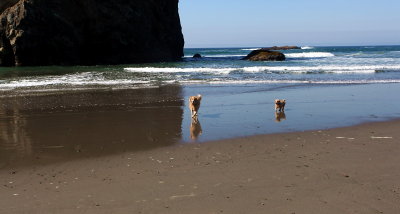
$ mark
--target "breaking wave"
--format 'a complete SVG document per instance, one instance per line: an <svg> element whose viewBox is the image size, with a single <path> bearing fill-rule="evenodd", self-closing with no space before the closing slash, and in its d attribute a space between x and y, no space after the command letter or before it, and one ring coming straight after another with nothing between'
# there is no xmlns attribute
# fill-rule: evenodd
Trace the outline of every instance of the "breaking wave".
<svg viewBox="0 0 400 214"><path fill-rule="evenodd" d="M291 53L285 54L286 57L291 58L319 58L334 57L335 55L331 53L327 52L305 52L301 53Z"/></svg>
<svg viewBox="0 0 400 214"><path fill-rule="evenodd" d="M39 87L58 86L62 86L66 87L71 86L80 86L101 85L105 86L109 85L116 85L139 84L145 84L150 82L142 80L118 79L107 79L101 76L102 75L97 75L93 73L87 72L89 73L84 73L71 75L57 76L48 76L32 78L27 78L15 80L1 81L0 84L0 90L7 90L21 88Z"/></svg>
<svg viewBox="0 0 400 214"><path fill-rule="evenodd" d="M179 68L169 67L165 68L149 67L139 67L137 68L125 68L125 70L129 72L144 73L200 73L227 73L227 74L233 71L238 70L238 68Z"/></svg>
<svg viewBox="0 0 400 214"><path fill-rule="evenodd" d="M179 81L180 83L185 84L235 84L233 85L240 84L294 84L368 84L391 83L400 83L400 80L325 80L271 80L230 80L221 79L217 80L210 81L204 80L187 80Z"/></svg>
<svg viewBox="0 0 400 214"><path fill-rule="evenodd" d="M249 48L247 49L242 49L240 50L248 51L252 51L260 49L261 48Z"/></svg>
<svg viewBox="0 0 400 214"><path fill-rule="evenodd" d="M211 68L213 67L205 68L180 68L168 67L164 68L150 67L126 68L124 69L128 72L143 73L209 73L228 74L235 71L250 72L254 73L261 72L273 72L284 73L297 72L304 73L311 72L336 73L374 73L378 71L393 70L400 70L400 65L388 65L382 66L376 65L366 66L358 65L360 66L354 65L356 66L257 66L251 67L229 68Z"/></svg>

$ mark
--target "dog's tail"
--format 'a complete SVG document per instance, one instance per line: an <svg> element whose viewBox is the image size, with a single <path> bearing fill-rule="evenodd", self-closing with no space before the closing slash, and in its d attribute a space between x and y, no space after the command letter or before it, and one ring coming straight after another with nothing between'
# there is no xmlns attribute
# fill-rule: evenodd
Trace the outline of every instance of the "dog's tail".
<svg viewBox="0 0 400 214"><path fill-rule="evenodd" d="M199 94L196 96L200 99L203 97L201 96L203 95Z"/></svg>

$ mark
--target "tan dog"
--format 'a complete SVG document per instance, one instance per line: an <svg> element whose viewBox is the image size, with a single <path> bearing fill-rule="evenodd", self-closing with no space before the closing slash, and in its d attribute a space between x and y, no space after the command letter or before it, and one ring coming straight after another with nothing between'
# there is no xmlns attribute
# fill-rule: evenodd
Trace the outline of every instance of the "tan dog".
<svg viewBox="0 0 400 214"><path fill-rule="evenodd" d="M279 108L279 112L283 112L285 109L286 100L284 99L276 99L275 102L275 110L276 112Z"/></svg>
<svg viewBox="0 0 400 214"><path fill-rule="evenodd" d="M191 116L192 118L197 116L198 115L198 111L200 107L200 104L202 97L200 94L196 96L193 96L189 97L189 108L191 112Z"/></svg>

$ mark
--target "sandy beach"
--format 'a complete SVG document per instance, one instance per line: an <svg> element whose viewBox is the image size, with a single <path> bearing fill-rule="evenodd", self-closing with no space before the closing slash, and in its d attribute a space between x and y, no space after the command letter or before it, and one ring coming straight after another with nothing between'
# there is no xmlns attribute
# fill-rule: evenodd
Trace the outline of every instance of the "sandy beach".
<svg viewBox="0 0 400 214"><path fill-rule="evenodd" d="M288 98L287 117L278 122L273 112L271 99L277 92L261 87L188 87L172 86L149 89L80 91L64 93L40 92L23 95L3 94L1 99L0 184L0 213L274 213L372 213L396 213L400 208L400 177L399 154L400 150L396 101L387 106L386 111L381 111L379 105L367 102L369 98L361 94L374 94L379 101L380 94L395 93L398 84L383 86L378 85L318 88L295 88L281 91L280 95ZM201 91L205 98L199 116L201 124L191 124L185 96ZM262 123L257 118L261 106L266 113L261 117ZM345 111L334 106L350 106ZM314 105L313 109L309 108L311 98ZM240 114L246 112L247 117Z"/></svg>
<svg viewBox="0 0 400 214"><path fill-rule="evenodd" d="M400 150L398 129L400 120L388 122L373 123L344 128L293 133L265 135L198 144L188 144L165 147L135 153L130 152L107 156L24 168L1 170L1 213L291 213L372 213L397 213L400 208L400 187L398 181L400 177L399 154Z"/></svg>

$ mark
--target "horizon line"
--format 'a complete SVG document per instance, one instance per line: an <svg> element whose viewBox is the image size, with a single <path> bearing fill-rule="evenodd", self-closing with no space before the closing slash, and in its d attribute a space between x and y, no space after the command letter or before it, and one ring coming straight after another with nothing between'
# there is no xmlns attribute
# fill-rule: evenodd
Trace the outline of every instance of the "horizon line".
<svg viewBox="0 0 400 214"><path fill-rule="evenodd" d="M400 46L400 44L373 44L374 45L370 44L366 45L282 45L264 46L206 46L202 47L198 46L194 47L184 47L184 49L195 49L200 48L198 49L205 48L263 48L277 46L277 47L284 46L289 46L308 47L351 47L370 46L380 47L387 46Z"/></svg>

